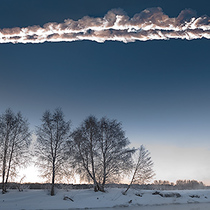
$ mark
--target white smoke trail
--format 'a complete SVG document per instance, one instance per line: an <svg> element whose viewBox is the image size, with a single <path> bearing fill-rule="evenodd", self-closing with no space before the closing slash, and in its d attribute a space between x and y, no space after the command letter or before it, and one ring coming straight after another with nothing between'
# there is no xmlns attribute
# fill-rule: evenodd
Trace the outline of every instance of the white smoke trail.
<svg viewBox="0 0 210 210"><path fill-rule="evenodd" d="M94 18L86 16L76 21L67 18L63 23L58 23L54 22L45 24L43 27L37 26L29 26L25 28L18 28L20 27L0 29L0 43L30 43L57 42L66 41L68 42L80 40L90 40L98 42L105 42L106 40L128 42L154 40L165 40L173 38L188 39L188 40L205 38L210 40L210 18L206 15L198 17L194 11L190 9L185 9L175 18L170 18L163 13L162 9L158 7L159 8L152 8L146 9L140 13L136 14L131 18L127 16L123 10L117 9L110 10L103 18Z"/></svg>

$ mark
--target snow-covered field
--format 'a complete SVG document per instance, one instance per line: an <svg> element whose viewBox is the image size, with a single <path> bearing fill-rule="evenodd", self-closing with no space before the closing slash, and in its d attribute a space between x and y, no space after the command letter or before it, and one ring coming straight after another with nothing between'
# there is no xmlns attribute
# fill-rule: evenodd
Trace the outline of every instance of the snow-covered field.
<svg viewBox="0 0 210 210"><path fill-rule="evenodd" d="M127 195L122 195L123 189L117 189L109 188L105 193L99 192L95 192L92 190L72 190L68 191L64 190L58 190L56 196L50 196L47 191L43 190L28 190L21 192L16 191L18 190L11 190L6 194L0 194L0 210L46 210L65 209L96 208L94 209L103 208L108 208L115 207L116 210L122 209L124 207L130 207L127 209L156 210L179 210L177 209L188 210L195 209L197 210L210 209L210 190L192 190L166 191L136 190L132 189L128 191ZM185 204L183 205L177 205L179 204Z"/></svg>

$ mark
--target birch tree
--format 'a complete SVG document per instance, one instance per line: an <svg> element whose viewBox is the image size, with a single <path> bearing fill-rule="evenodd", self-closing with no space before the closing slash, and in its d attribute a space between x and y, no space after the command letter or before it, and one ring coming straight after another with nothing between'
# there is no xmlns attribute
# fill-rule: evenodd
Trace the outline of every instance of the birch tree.
<svg viewBox="0 0 210 210"><path fill-rule="evenodd" d="M93 116L89 116L88 118L84 120L80 127L75 130L72 135L73 140L74 158L75 163L74 166L77 167L77 172L82 180L86 180L88 181L92 180L94 184L94 191L96 191L100 190L100 188L99 184L96 179L96 175L97 165L96 161L98 154L97 147L98 135L99 137L98 130L98 124L97 119Z"/></svg>
<svg viewBox="0 0 210 210"><path fill-rule="evenodd" d="M40 169L42 177L47 178L47 180L51 180L51 196L55 195L54 186L56 181L60 181L64 177L69 175L69 172L67 164L67 160L68 158L66 154L66 143L69 139L70 133L70 121L65 121L63 113L61 109L57 108L52 114L50 111L45 111L42 117L42 123L37 129L37 142L35 152L37 159L36 164Z"/></svg>
<svg viewBox="0 0 210 210"><path fill-rule="evenodd" d="M132 184L144 184L148 182L153 178L155 174L153 170L153 166L154 164L151 158L149 151L142 145L136 151L135 158L134 160L135 166L132 178L131 177L131 181L127 188L123 194L126 194Z"/></svg>
<svg viewBox="0 0 210 210"><path fill-rule="evenodd" d="M120 178L123 173L125 174L128 170L131 165L131 154L135 151L128 148L129 142L125 135L120 123L115 120L111 120L103 118L99 121L93 116L89 116L72 134L74 153L74 157L75 167L77 167L77 171L82 179L91 180L93 181L95 191L100 191L104 192L104 187L107 182L115 180Z"/></svg>
<svg viewBox="0 0 210 210"><path fill-rule="evenodd" d="M4 114L0 115L0 164L2 180L2 193L7 193L7 184L9 179L17 176L18 169L27 165L29 161L29 148L31 140L31 135L29 131L29 126L27 120L23 118L21 113L14 114L11 109L7 109Z"/></svg>
<svg viewBox="0 0 210 210"><path fill-rule="evenodd" d="M98 166L100 174L98 176L98 180L103 191L106 183L109 182L117 182L132 169L132 161L131 156L135 150L128 148L129 142L128 138L125 137L125 133L120 122L117 122L117 120L111 120L104 117L99 121L99 137L98 144L100 157L99 160L99 166Z"/></svg>

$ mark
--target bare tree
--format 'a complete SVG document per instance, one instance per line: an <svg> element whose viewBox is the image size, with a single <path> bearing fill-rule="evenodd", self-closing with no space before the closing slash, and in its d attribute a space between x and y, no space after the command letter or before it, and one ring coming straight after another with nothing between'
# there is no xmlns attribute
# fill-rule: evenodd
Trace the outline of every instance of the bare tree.
<svg viewBox="0 0 210 210"><path fill-rule="evenodd" d="M99 122L94 116L90 116L72 133L73 140L74 156L75 166L77 167L77 171L82 179L92 180L94 184L94 191L104 191L104 187L106 182L115 180L128 170L131 165L131 155L134 150L130 150L127 146L129 145L129 142L125 135L120 123L115 120L109 120L103 117Z"/></svg>
<svg viewBox="0 0 210 210"><path fill-rule="evenodd" d="M70 121L64 121L64 115L61 109L57 108L52 114L50 111L45 111L42 117L42 124L37 129L37 143L35 151L35 154L37 157L36 165L39 167L43 177L51 181L51 196L55 195L54 187L55 181L58 181L69 174L68 167L66 166L68 157L67 157L65 152L66 150L66 143L69 138L70 134Z"/></svg>
<svg viewBox="0 0 210 210"><path fill-rule="evenodd" d="M132 184L145 184L145 183L150 181L154 176L155 174L153 170L153 162L151 159L149 151L142 145L136 151L134 162L136 162L135 167L131 181L127 188L123 194L126 194Z"/></svg>
<svg viewBox="0 0 210 210"><path fill-rule="evenodd" d="M131 155L136 151L133 149L129 149L128 146L130 144L129 140L125 137L125 132L123 131L121 123L120 123L115 120L111 120L104 117L99 122L99 133L100 135L98 141L99 152L100 156L99 161L100 165L99 166L100 171L99 169L100 174L98 174L98 179L102 190L104 190L105 184L108 182L116 182L132 169L132 162Z"/></svg>
<svg viewBox="0 0 210 210"><path fill-rule="evenodd" d="M74 158L75 162L74 166L77 167L77 171L80 176L81 179L90 181L90 179L93 181L94 185L94 191L98 191L100 188L99 184L96 179L96 171L97 167L95 161L98 155L97 147L98 135L99 137L98 130L98 124L97 119L93 116L89 116L81 125L81 126L74 131L72 135L73 141L68 143L73 143L74 154Z"/></svg>
<svg viewBox="0 0 210 210"><path fill-rule="evenodd" d="M26 166L29 161L29 148L31 140L31 135L29 131L29 128L27 120L23 118L21 113L19 111L16 115L10 110L12 109L7 109L4 114L3 113L0 117L0 154L2 183L2 193L6 193L7 189L7 184L10 177L16 177L18 168Z"/></svg>

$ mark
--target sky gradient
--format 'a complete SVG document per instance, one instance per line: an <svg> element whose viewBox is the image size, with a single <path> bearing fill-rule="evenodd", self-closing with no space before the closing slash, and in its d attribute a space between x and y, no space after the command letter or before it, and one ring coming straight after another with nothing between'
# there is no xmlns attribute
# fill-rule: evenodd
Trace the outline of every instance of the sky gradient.
<svg viewBox="0 0 210 210"><path fill-rule="evenodd" d="M128 43L109 41L102 43L87 41L65 42L34 44L0 44L0 112L3 113L8 106L16 112L21 111L28 120L33 131L40 122L41 116L46 109L53 110L57 107L61 107L67 119L72 119L72 129L78 126L84 118L91 114L99 118L103 116L121 121L124 129L133 146L139 147L143 143L150 152L155 165L156 179L163 179L171 181L178 179L197 179L210 185L210 168L209 164L210 154L210 110L210 67L209 63L210 43L208 39L190 40L192 41L176 39ZM77 20L87 15L94 17L103 17L110 9L121 8L131 17L147 8L154 7L161 7L164 13L171 17L176 17L183 9L190 8L197 11L197 16L210 15L210 4L208 0L194 1L186 0L177 2L142 0L114 0L98 1L94 0L56 1L19 1L3 0L0 10L0 29L38 25L42 26L49 22L62 22L68 18Z"/></svg>

